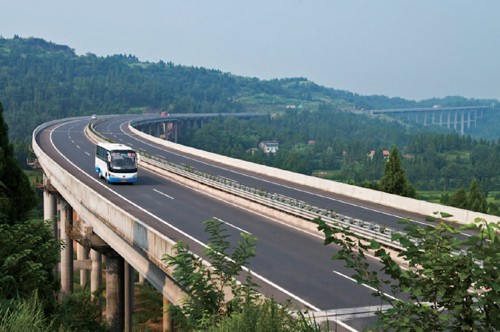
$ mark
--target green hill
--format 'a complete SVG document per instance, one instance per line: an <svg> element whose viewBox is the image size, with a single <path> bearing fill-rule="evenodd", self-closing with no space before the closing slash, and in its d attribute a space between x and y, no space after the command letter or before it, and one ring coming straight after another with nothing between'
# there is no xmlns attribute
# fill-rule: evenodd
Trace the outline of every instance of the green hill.
<svg viewBox="0 0 500 332"><path fill-rule="evenodd" d="M118 55L98 57L90 53L79 57L69 46L59 45L36 38L18 38L0 40L0 100L4 105L6 122L10 125L10 138L29 140L32 130L41 123L57 118L80 115L123 113L139 113L147 110L177 112L282 112L289 107L300 107L305 110L316 110L320 104L329 104L340 110L393 108L398 107L421 107L434 105L453 106L487 105L497 101L469 99L458 97L425 100L420 102L382 96L362 96L347 91L328 88L316 84L304 78L297 78L266 80L238 76L212 69L185 66L162 62L156 63L142 62L132 55ZM491 139L499 135L498 131L481 126L474 134L479 137L483 129Z"/></svg>

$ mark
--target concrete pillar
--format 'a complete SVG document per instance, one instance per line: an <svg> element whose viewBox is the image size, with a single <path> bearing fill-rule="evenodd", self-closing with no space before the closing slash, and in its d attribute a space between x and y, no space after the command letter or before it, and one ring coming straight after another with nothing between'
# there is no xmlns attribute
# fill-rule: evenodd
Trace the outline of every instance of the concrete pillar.
<svg viewBox="0 0 500 332"><path fill-rule="evenodd" d="M166 311L166 306L171 303L170 302L166 297L163 297L163 331L173 331L173 321L171 318L169 313L167 312Z"/></svg>
<svg viewBox="0 0 500 332"><path fill-rule="evenodd" d="M177 123L173 123L174 137L174 142L177 143L178 133L178 123L176 122Z"/></svg>
<svg viewBox="0 0 500 332"><path fill-rule="evenodd" d="M92 269L91 272L91 284L90 288L92 293L96 291L101 287L102 283L102 255L98 252L94 250L91 250ZM102 299L99 299L98 303L99 307L99 311L102 315Z"/></svg>
<svg viewBox="0 0 500 332"><path fill-rule="evenodd" d="M57 199L56 195L51 193L47 191L44 191L43 199L44 205L44 220L50 220L52 223L52 227L53 235L57 240L59 237L58 231L57 212ZM59 278L58 273L58 269L57 264L54 269L54 273L56 280Z"/></svg>
<svg viewBox="0 0 500 332"><path fill-rule="evenodd" d="M462 136L464 134L465 120L465 112L462 112L461 115L461 132Z"/></svg>
<svg viewBox="0 0 500 332"><path fill-rule="evenodd" d="M163 123L163 127L165 138L165 140L168 140L168 128L167 123Z"/></svg>
<svg viewBox="0 0 500 332"><path fill-rule="evenodd" d="M427 126L427 112L424 112L424 126Z"/></svg>
<svg viewBox="0 0 500 332"><path fill-rule="evenodd" d="M467 129L470 130L471 115L471 111L468 111L467 114Z"/></svg>
<svg viewBox="0 0 500 332"><path fill-rule="evenodd" d="M456 132L457 130L457 121L458 113L456 110L454 113L455 120L454 123L454 128Z"/></svg>
<svg viewBox="0 0 500 332"><path fill-rule="evenodd" d="M105 256L106 258L106 317L111 327L111 332L122 332L124 328L124 261L122 257Z"/></svg>
<svg viewBox="0 0 500 332"><path fill-rule="evenodd" d="M155 136L159 138L160 136L160 124L158 123L157 122L156 127Z"/></svg>
<svg viewBox="0 0 500 332"><path fill-rule="evenodd" d="M200 128L203 128L204 122L202 118L201 120L201 124Z"/></svg>
<svg viewBox="0 0 500 332"><path fill-rule="evenodd" d="M73 210L71 206L62 198L60 202L61 206L61 240L63 241L64 247L61 253L61 299L63 300L69 295L67 294L73 293L73 240L69 237L68 230L71 230L72 226Z"/></svg>
<svg viewBox="0 0 500 332"><path fill-rule="evenodd" d="M440 112L440 126L442 126L443 120L442 122L443 118L443 112Z"/></svg>
<svg viewBox="0 0 500 332"><path fill-rule="evenodd" d="M147 279L141 274L139 274L139 283L144 284L148 283L147 282Z"/></svg>
<svg viewBox="0 0 500 332"><path fill-rule="evenodd" d="M124 288L125 293L124 298L125 304L124 302L125 308L125 332L132 332L132 317L134 309L134 269L129 263L125 262L124 265L124 273L125 277L124 284L125 290Z"/></svg>
<svg viewBox="0 0 500 332"><path fill-rule="evenodd" d="M148 126L148 134L151 135L152 135L152 126L150 123Z"/></svg>
<svg viewBox="0 0 500 332"><path fill-rule="evenodd" d="M450 122L451 112L448 112L448 117L447 128L450 128Z"/></svg>
<svg viewBox="0 0 500 332"><path fill-rule="evenodd" d="M87 259L89 258L89 254L87 248L79 244L77 244L77 260L82 260ZM87 283L89 278L89 270L80 270L80 285L84 287Z"/></svg>

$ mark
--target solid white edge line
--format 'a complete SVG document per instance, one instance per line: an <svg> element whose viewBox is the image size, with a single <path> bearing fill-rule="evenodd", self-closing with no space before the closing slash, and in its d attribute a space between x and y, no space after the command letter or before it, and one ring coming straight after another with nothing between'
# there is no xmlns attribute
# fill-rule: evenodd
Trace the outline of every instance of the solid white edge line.
<svg viewBox="0 0 500 332"><path fill-rule="evenodd" d="M335 273L356 283L357 284L363 286L372 290L376 292L378 292L379 291L375 288L365 284L358 284L356 280L348 276L337 271L332 271ZM397 298L386 293L382 293L386 296L395 300L397 300Z"/></svg>
<svg viewBox="0 0 500 332"><path fill-rule="evenodd" d="M154 191L169 198L173 200L174 198L162 192L155 189L153 189Z"/></svg>
<svg viewBox="0 0 500 332"><path fill-rule="evenodd" d="M224 224L228 224L227 225L232 227L242 232L249 234L251 234L251 233L230 223L219 218L215 217L212 218L222 221Z"/></svg>
<svg viewBox="0 0 500 332"><path fill-rule="evenodd" d="M52 135L53 131L63 125L68 124L68 122L59 125L53 129L50 133L50 141L55 150L69 163L78 170L95 182L108 190L128 203L134 206L139 209L153 218L157 220L195 242L206 249L208 246L204 243L169 223L143 208L124 197L102 183L98 181L93 177L88 174L78 167L59 151L53 142ZM241 268L247 272L249 272L266 283L298 301L299 302L315 311L320 311L320 309L316 307L304 300L274 283L264 277L245 267ZM74 120L77 121L83 121L81 120Z"/></svg>

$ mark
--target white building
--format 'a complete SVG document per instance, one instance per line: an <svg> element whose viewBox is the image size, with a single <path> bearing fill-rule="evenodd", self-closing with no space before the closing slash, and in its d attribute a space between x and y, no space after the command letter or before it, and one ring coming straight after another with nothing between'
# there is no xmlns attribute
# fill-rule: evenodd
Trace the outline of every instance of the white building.
<svg viewBox="0 0 500 332"><path fill-rule="evenodd" d="M276 153L279 147L278 141L261 141L259 144L259 148L264 149L262 150L266 153Z"/></svg>

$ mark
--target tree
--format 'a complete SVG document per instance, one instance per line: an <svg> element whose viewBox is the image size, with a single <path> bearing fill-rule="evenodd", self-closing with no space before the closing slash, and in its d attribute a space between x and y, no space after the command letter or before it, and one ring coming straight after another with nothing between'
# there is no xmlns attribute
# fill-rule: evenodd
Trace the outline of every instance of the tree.
<svg viewBox="0 0 500 332"><path fill-rule="evenodd" d="M459 228L443 223L422 228L407 219L401 222L407 225L404 230L407 234L397 233L392 237L392 241L399 241L404 249L398 256L408 265L410 269L404 270L376 240L366 241L360 239L346 227L338 225L331 227L320 221L319 229L325 233L325 244L334 243L343 247L332 259L343 260L347 266L356 272L352 277L360 284L364 284L377 289L373 295L390 304L392 308L384 312L380 311L375 312L379 319L375 326L385 331L490 331L500 329L500 273L497 268L500 263L500 237L497 233L500 229L500 222L490 224L483 219L477 219L472 223ZM383 278L378 271L370 267L365 256L368 250L374 251L372 254L379 258L383 266L381 270L388 278ZM458 237L462 230L472 230L478 233L461 241ZM389 287L394 297L386 296Z"/></svg>
<svg viewBox="0 0 500 332"><path fill-rule="evenodd" d="M47 312L54 312L54 299L53 295L56 288L56 282L53 271L58 261L59 245L58 240L53 237L51 227L42 220L29 220L11 225L5 221L6 217L0 215L0 298L8 299L19 298L28 299L36 289Z"/></svg>
<svg viewBox="0 0 500 332"><path fill-rule="evenodd" d="M389 156L389 160L386 162L384 170L384 175L380 182L380 189L385 192L402 196L413 198L417 198L418 195L414 187L408 181L404 170L401 165L401 161L399 157L397 146L395 145L392 150Z"/></svg>
<svg viewBox="0 0 500 332"><path fill-rule="evenodd" d="M451 206L463 209L467 209L469 205L469 202L465 188L462 185L462 187L458 189L455 193L450 196L447 202L448 205Z"/></svg>
<svg viewBox="0 0 500 332"><path fill-rule="evenodd" d="M477 179L473 179L471 183L469 191L468 204L468 209L472 211L484 213L487 213L488 207L488 205L485 196L479 191L479 187Z"/></svg>
<svg viewBox="0 0 500 332"><path fill-rule="evenodd" d="M162 259L174 268L173 276L188 295L182 301L184 306L180 307L170 304L167 308L182 331L188 331L206 328L217 323L221 319L240 309L244 302L254 299L256 285L251 280L250 274L246 277L246 282L239 285L234 278L243 270L244 265L248 264L250 258L255 256L254 252L257 239L248 234L241 233L242 241L238 241L233 249L226 239L230 236L224 233L228 230L221 227L225 224L217 219L205 221L206 227L205 231L210 234L208 247L202 250L211 262L212 270L200 258L189 251L189 246L180 241L174 247L177 252L175 256L167 255ZM225 288L231 288L233 299L225 303Z"/></svg>
<svg viewBox="0 0 500 332"><path fill-rule="evenodd" d="M36 207L37 201L37 197L34 189L30 184L28 178L17 161L13 154L14 150L13 145L9 142L8 133L8 127L3 118L3 106L0 102L0 183L4 184L0 187L0 192L3 197L0 201L0 213L6 216L3 221L13 224L27 219L32 209Z"/></svg>

